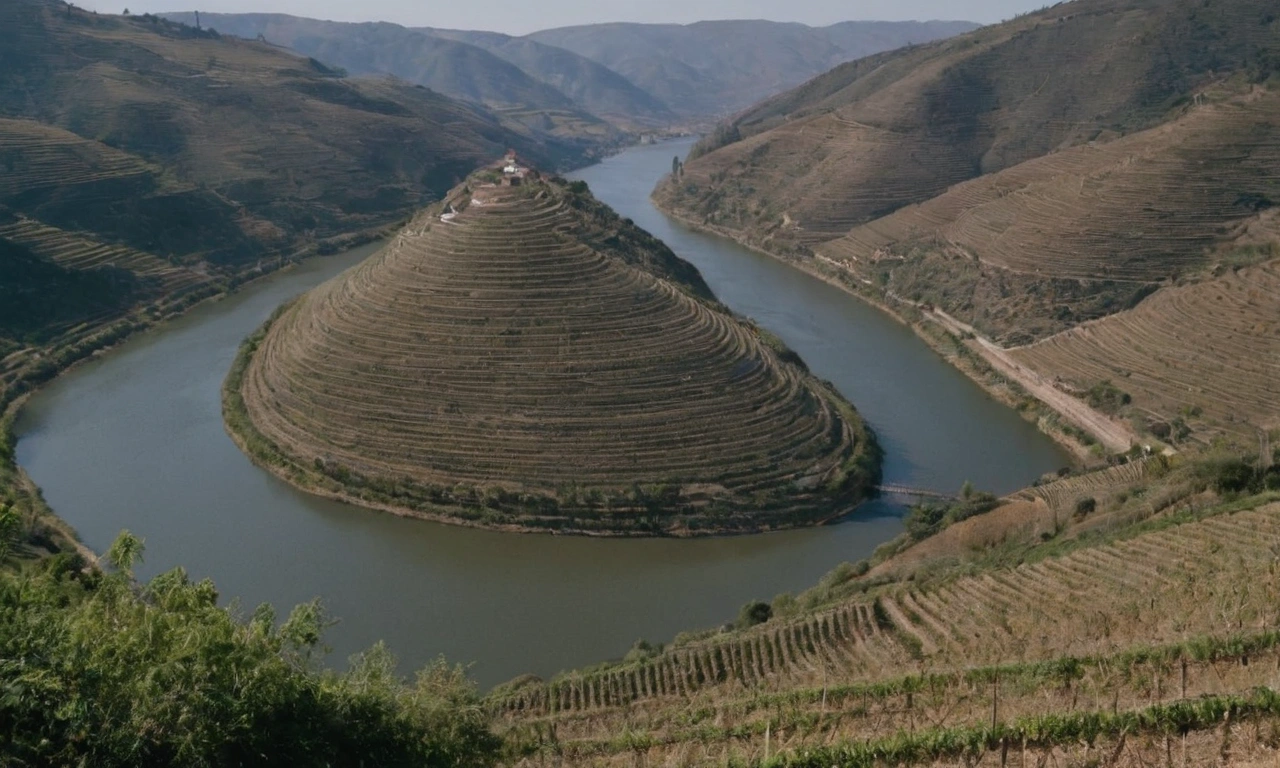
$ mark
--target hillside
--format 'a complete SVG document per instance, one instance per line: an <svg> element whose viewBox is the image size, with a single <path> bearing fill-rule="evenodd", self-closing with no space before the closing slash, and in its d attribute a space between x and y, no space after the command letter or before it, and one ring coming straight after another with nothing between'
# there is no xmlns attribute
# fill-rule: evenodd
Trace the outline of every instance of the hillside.
<svg viewBox="0 0 1280 768"><path fill-rule="evenodd" d="M251 40L260 38L358 75L389 74L454 98L481 104L534 130L562 138L580 140L589 144L617 140L617 131L553 85L534 77L516 64L479 46L390 23L339 23L278 14L201 14L201 24L221 33ZM165 17L188 24L195 24L195 13L165 13ZM558 65L570 71L575 65L560 58ZM614 87L621 78L615 77L599 87ZM588 74L599 77L600 73L593 69ZM544 60L544 68L556 65Z"/></svg>
<svg viewBox="0 0 1280 768"><path fill-rule="evenodd" d="M849 766L904 765L1263 765L1277 754L1268 733L1280 714L1275 668L1280 652L1273 551L1280 542L1280 503L1280 471L1265 476L1237 458L1200 456L1194 459L1151 458L1034 487L1000 504L973 497L943 508L918 507L907 517L908 534L878 550L872 561L841 566L810 591L744 609L736 625L678 636L670 645L638 643L625 659L543 680L527 676L500 687L489 696L501 730L521 764L624 766L640 764Z"/></svg>
<svg viewBox="0 0 1280 768"><path fill-rule="evenodd" d="M1113 316L1136 307L1126 333L1146 335L1170 319L1144 305L1173 307L1170 291L1275 258L1279 240L1271 210L1280 196L1275 173L1280 162L1280 100L1275 87L1280 66L1280 25L1267 2L1243 0L1216 3L1211 14L1198 2L1078 0L947 41L854 61L745 112L699 144L678 179L668 179L655 193L660 205L683 218L750 243L965 337L970 330L984 337L964 344L1026 389L1053 386L1157 439L1168 439L1174 420L1194 421L1195 440L1207 441L1224 430L1245 438L1276 424L1276 399L1271 387L1242 387L1243 411L1205 413L1209 392L1233 388L1218 365L1266 359L1272 344L1264 306L1241 302L1239 316L1219 321L1200 314L1179 322L1231 326L1237 332L1199 372L1212 378L1199 393L1176 384L1187 374L1174 350L1134 352L1094 345L1087 368L1036 352L1003 357L992 345L1062 349L1053 336ZM1109 387L1119 393L1115 404L1097 396Z"/></svg>
<svg viewBox="0 0 1280 768"><path fill-rule="evenodd" d="M878 474L878 450L856 413L777 342L717 304L694 267L590 197L583 185L533 179L518 187L498 186L479 176L421 215L375 257L299 299L246 346L225 387L224 411L231 431L257 461L308 490L410 515L487 527L600 534L683 535L755 531L818 523L842 516L865 497Z"/></svg>
<svg viewBox="0 0 1280 768"><path fill-rule="evenodd" d="M617 23L550 29L531 34L527 39L566 49L607 66L685 117L711 117L730 114L809 79L845 61L884 51L971 31L976 25L966 22L847 22L817 29L800 24L759 21L708 21L685 25Z"/></svg>
<svg viewBox="0 0 1280 768"><path fill-rule="evenodd" d="M15 0L0 7L0 22L11 34L0 54L0 241L5 254L7 310L0 332L2 403L55 371L134 330L306 252L330 250L391 225L441 195L493 154L512 145L547 164L581 162L578 152L431 91L389 80L340 78L325 66L263 44L223 37L153 18L89 14L53 0Z"/></svg>
<svg viewBox="0 0 1280 768"><path fill-rule="evenodd" d="M664 103L605 66L572 52L529 39L491 32L433 29L424 29L430 35L462 41L484 49L517 66L537 79L554 87L590 112L625 127L664 126L676 121L677 117Z"/></svg>

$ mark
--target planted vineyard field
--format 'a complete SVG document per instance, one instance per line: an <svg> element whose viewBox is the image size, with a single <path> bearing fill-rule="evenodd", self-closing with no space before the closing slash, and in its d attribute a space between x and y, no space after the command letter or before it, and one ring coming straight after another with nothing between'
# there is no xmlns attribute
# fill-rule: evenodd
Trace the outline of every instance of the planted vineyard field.
<svg viewBox="0 0 1280 768"><path fill-rule="evenodd" d="M1006 344L1023 344L1132 306L1160 285L1201 273L1252 228L1262 226L1259 214L1280 191L1271 169L1280 164L1280 93L1256 89L1245 95L1218 94L1219 102L1190 107L1178 120L1104 144L1076 146L959 185L932 199L853 229L844 237L815 247L825 262L846 269L855 279L884 287L893 294L936 305Z"/></svg>
<svg viewBox="0 0 1280 768"><path fill-rule="evenodd" d="M1163 421L1195 414L1213 422L1214 427L1252 439L1260 428L1275 429L1280 423L1280 264L1273 262L1229 272L1222 277L1197 284L1165 288L1132 310L1091 323L1011 352L1019 361L1044 375L1088 388L1098 381L1110 380L1133 396L1134 403Z"/></svg>
<svg viewBox="0 0 1280 768"><path fill-rule="evenodd" d="M28 120L0 119L0 182L0 200L48 188L81 185L121 178L147 176L155 170L138 158L95 141L91 141L59 128Z"/></svg>
<svg viewBox="0 0 1280 768"><path fill-rule="evenodd" d="M1208 249L1223 239L1222 234L1255 214L1258 202L1268 200L1280 190L1270 170L1280 165L1280 137L1273 128L1280 119L1280 93L1261 90L1220 103L1191 108L1180 120L1104 144L1081 146L1039 158L958 186L944 194L853 230L845 237L820 249L827 257L871 265L884 250L901 252L917 243L950 249L996 267L1051 278L1156 282L1202 267L1209 258Z"/></svg>
<svg viewBox="0 0 1280 768"><path fill-rule="evenodd" d="M542 182L523 188L484 187L449 198L462 211L454 217L423 214L366 264L304 297L272 324L242 375L243 410L257 433L322 491L336 481L343 496L426 515L479 524L597 532L692 533L786 527L839 517L862 497L876 470L877 453L855 412L756 331L715 304L698 274L663 246L579 192Z"/></svg>
<svg viewBox="0 0 1280 768"><path fill-rule="evenodd" d="M209 282L208 275L193 269L172 264L153 255L124 246L97 242L81 235L45 225L34 220L21 217L14 222L0 225L0 237L22 244L38 255L68 269L78 270L111 267L127 270L152 283L162 293L175 297L193 287Z"/></svg>
<svg viewBox="0 0 1280 768"><path fill-rule="evenodd" d="M1211 695L1235 695L1276 679L1280 587L1273 576L1275 553L1280 550L1280 506L1273 503L1238 512L1229 507L1137 528L1110 541L1030 556L1015 568L989 568L912 587L909 581L880 587L794 620L773 620L757 627L680 644L649 659L562 676L551 682L517 681L493 694L492 705L502 713L512 738L525 742L531 757L567 763L628 764L634 759L702 761L764 757L768 727L774 752L888 738L900 733L978 727L1039 717L1129 711Z"/></svg>

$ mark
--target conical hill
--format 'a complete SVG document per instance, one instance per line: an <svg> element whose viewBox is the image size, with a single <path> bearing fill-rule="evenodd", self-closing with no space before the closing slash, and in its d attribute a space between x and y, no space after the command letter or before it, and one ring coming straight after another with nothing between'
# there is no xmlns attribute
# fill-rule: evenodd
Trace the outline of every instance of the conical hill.
<svg viewBox="0 0 1280 768"><path fill-rule="evenodd" d="M408 225L374 257L295 301L248 345L228 382L228 424L257 458L308 489L400 512L479 525L592 533L675 534L751 531L815 523L841 515L865 496L878 470L878 451L855 411L776 342L718 305L693 266L589 196L584 185L535 180L512 188L473 182Z"/></svg>

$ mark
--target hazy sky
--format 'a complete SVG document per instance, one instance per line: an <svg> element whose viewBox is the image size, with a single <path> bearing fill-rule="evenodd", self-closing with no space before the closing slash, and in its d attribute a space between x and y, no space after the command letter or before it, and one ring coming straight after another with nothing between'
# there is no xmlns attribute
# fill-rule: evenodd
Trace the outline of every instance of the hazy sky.
<svg viewBox="0 0 1280 768"><path fill-rule="evenodd" d="M204 0L73 0L77 5L104 12L118 13L127 6L132 13L199 10L209 12L274 12L341 21L390 21L406 25L488 30L519 34L552 27L613 21L664 22L687 23L704 19L755 18L823 25L846 20L899 20L964 19L988 24L1046 5L1046 0L780 0L468 0L445 2L438 0Z"/></svg>

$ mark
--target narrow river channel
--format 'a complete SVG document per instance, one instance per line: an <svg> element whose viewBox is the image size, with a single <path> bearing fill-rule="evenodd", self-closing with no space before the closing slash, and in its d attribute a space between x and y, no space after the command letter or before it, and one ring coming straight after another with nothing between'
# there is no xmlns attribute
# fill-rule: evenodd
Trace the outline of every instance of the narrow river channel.
<svg viewBox="0 0 1280 768"><path fill-rule="evenodd" d="M886 500L866 504L841 525L759 536L698 540L610 540L494 533L397 518L306 496L256 469L223 433L218 390L239 343L283 301L331 277L372 252L367 247L342 256L319 258L196 311L58 379L30 402L18 424L18 457L56 511L75 526L88 546L102 552L122 528L147 539L144 578L181 564L194 578L213 577L225 599L238 601L246 612L265 600L284 613L294 604L319 596L338 623L327 634L335 663L383 638L409 668L441 655L474 665L471 673L486 687L526 672L544 675L621 655L638 637L663 642L682 630L709 627L731 619L743 602L809 587L837 563L862 557L900 531L903 508ZM834 382L868 419L886 450L886 482L956 490L967 479L980 488L1008 492L1069 461L1064 452L937 357L908 330L838 289L730 242L688 230L654 210L647 197L658 179L691 144L681 141L635 148L575 174L600 198L662 239L701 270L721 301L773 331L798 352L818 375Z"/></svg>

